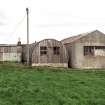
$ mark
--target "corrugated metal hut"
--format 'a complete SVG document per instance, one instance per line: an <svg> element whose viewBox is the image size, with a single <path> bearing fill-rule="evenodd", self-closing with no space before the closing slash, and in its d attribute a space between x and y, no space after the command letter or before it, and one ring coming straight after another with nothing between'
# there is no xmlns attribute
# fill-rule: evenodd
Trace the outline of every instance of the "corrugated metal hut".
<svg viewBox="0 0 105 105"><path fill-rule="evenodd" d="M69 58L69 63L68 61L69 67L76 68L105 68L105 34L97 30L94 31L86 33L71 37L67 38L63 40L62 41L63 44L65 45L68 52Z"/></svg>
<svg viewBox="0 0 105 105"><path fill-rule="evenodd" d="M29 53L31 54L31 62L32 66L47 66L62 67L68 67L68 59L66 49L62 43L61 42L54 39L45 39L33 45L34 46L31 51L33 53Z"/></svg>

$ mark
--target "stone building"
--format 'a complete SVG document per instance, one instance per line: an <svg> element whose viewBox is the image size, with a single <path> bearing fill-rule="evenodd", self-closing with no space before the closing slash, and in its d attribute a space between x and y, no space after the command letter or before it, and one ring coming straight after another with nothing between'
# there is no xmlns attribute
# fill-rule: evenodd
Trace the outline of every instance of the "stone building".
<svg viewBox="0 0 105 105"><path fill-rule="evenodd" d="M69 67L76 68L105 68L105 34L97 30L94 31L86 33L71 37L67 38L63 40L62 41L62 42L66 47L69 57L68 59L69 59L68 63Z"/></svg>

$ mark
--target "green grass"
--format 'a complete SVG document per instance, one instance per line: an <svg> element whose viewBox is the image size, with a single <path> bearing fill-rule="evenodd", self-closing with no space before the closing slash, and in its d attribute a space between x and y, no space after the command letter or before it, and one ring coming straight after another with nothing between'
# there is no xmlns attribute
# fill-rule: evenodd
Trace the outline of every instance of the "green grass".
<svg viewBox="0 0 105 105"><path fill-rule="evenodd" d="M105 105L105 72L104 70L100 71L96 70L73 70L62 68L41 67L28 67L18 64L13 64L9 63L11 64L0 64L0 105Z"/></svg>

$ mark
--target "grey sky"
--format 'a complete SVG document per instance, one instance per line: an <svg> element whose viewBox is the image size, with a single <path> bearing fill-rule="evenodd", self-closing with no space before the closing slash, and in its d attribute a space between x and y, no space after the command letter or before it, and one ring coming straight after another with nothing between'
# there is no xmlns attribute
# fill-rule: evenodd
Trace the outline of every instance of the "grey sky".
<svg viewBox="0 0 105 105"><path fill-rule="evenodd" d="M105 8L104 3L105 5L105 0L0 0L0 43L17 43L18 38L20 37L22 42L22 43L26 43L26 20L25 16L26 12L24 8L29 7L30 13L30 43L32 42L41 40L45 38L54 38L58 40L74 35L98 29L99 30L105 33L105 16L104 12Z"/></svg>

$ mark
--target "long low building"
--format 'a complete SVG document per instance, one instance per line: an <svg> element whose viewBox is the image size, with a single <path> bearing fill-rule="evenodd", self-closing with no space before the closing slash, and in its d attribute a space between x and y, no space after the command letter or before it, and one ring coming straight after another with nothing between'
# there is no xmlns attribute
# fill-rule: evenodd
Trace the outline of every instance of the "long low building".
<svg viewBox="0 0 105 105"><path fill-rule="evenodd" d="M29 44L29 61L30 65L35 66L46 66L61 67L80 68L105 68L105 34L97 30L94 31L85 33L70 37L62 40L63 41L58 41L54 39L45 39L35 43ZM19 44L14 45L2 44L0 44L0 61L13 61L26 63L27 61L27 45L25 44L21 44L20 40L18 43Z"/></svg>

